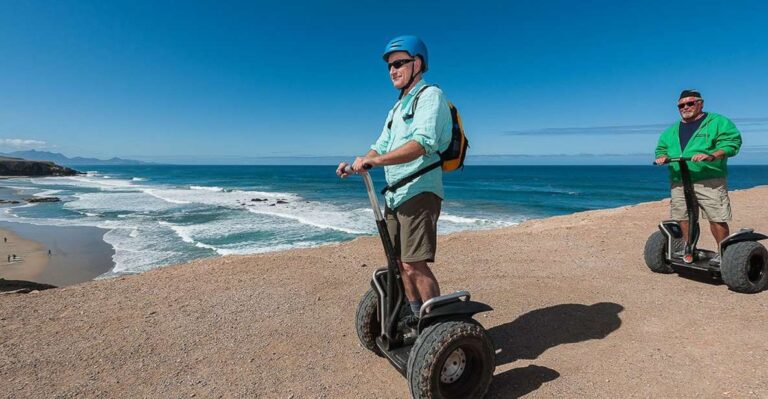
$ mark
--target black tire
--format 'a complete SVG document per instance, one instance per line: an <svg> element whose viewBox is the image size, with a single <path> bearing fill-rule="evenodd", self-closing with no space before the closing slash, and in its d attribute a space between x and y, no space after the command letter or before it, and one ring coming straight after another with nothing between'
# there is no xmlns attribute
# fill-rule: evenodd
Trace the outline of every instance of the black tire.
<svg viewBox="0 0 768 399"><path fill-rule="evenodd" d="M375 291L369 289L364 295L361 300L356 311L356 332L362 346L379 356L383 357L382 353L376 344L375 339L381 334L381 326L378 311L378 300Z"/></svg>
<svg viewBox="0 0 768 399"><path fill-rule="evenodd" d="M668 238L660 231L655 231L648 239L645 245L644 252L645 263L652 272L668 274L673 273L673 269L667 259ZM673 239L673 251L677 251L684 248L684 242L680 239Z"/></svg>
<svg viewBox="0 0 768 399"><path fill-rule="evenodd" d="M461 399L482 398L488 389L495 369L495 353L494 348L484 328L474 321L467 320L439 322L425 328L418 337L410 353L407 371L407 378L411 394L414 398L449 399Z"/></svg>
<svg viewBox="0 0 768 399"><path fill-rule="evenodd" d="M721 262L721 275L724 282L731 290L741 293L756 293L765 290L768 286L768 252L764 246L758 242L749 241L735 243L727 247L723 255Z"/></svg>

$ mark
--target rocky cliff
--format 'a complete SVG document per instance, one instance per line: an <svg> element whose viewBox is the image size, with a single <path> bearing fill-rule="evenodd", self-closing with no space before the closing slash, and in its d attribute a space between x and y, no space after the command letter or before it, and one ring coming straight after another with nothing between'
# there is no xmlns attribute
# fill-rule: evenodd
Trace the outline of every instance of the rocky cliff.
<svg viewBox="0 0 768 399"><path fill-rule="evenodd" d="M18 158L4 157L0 157L0 176L70 176L78 174L78 171L46 161L34 161Z"/></svg>

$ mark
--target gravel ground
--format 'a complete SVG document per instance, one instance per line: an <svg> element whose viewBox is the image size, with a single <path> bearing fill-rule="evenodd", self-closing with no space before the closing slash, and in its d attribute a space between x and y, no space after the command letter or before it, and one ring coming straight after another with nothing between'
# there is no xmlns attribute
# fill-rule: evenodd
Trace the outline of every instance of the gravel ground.
<svg viewBox="0 0 768 399"><path fill-rule="evenodd" d="M360 348L354 330L354 311L374 268L385 263L378 239L371 237L333 246L248 256L227 256L154 270L146 273L27 294L0 294L0 398L136 397L177 398L185 397L342 398L408 398L406 381L386 361ZM634 206L531 221L506 229L441 236L435 271L445 292L461 289L472 291L473 299L490 304L496 310L478 316L497 347L497 368L488 398L538 397L599 398L636 397L768 397L766 326L768 322L768 292L753 295L737 294L701 275L654 275L644 265L642 254L645 240L668 211L668 200ZM732 193L736 227L747 226L768 233L768 186ZM701 246L713 248L713 240L705 228Z"/></svg>

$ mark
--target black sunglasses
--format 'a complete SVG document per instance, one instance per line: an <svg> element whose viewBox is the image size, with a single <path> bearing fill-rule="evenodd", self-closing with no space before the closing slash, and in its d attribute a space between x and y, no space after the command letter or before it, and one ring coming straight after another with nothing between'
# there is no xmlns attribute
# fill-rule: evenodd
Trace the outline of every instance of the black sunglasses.
<svg viewBox="0 0 768 399"><path fill-rule="evenodd" d="M393 66L396 70L407 64L414 61L416 59L410 58L412 59L402 59L394 61L390 63L388 63L388 69L391 69Z"/></svg>
<svg viewBox="0 0 768 399"><path fill-rule="evenodd" d="M686 107L693 107L696 103L700 101L701 100L695 100L697 101L692 101L684 103L681 103L677 105L679 109L683 109Z"/></svg>

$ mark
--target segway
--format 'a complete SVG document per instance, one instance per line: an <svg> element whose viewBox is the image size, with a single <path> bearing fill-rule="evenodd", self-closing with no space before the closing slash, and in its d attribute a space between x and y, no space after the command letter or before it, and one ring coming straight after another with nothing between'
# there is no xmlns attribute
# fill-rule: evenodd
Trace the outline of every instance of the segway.
<svg viewBox="0 0 768 399"><path fill-rule="evenodd" d="M370 174L366 172L363 177L387 260L387 266L373 271L370 289L363 296L356 311L356 331L362 346L379 356L385 357L407 380L411 395L415 398L455 399L482 398L489 386L495 369L495 353L494 348L483 326L473 318L473 314L493 310L490 306L472 300L469 291L459 291L430 299L421 306L417 319L412 316L405 295L396 255L378 201ZM346 167L345 172L351 174L351 167Z"/></svg>
<svg viewBox="0 0 768 399"><path fill-rule="evenodd" d="M719 243L717 252L696 248L700 234L699 223L699 208L687 164L691 157L669 158L665 163L678 162L680 167L688 218L688 241L684 241L681 226L677 221L668 220L660 222L658 231L652 234L647 240L644 251L645 262L652 272L663 273L673 273L673 266L688 269L693 269L710 273L714 278L721 279L733 291L743 293L756 293L768 288L768 251L759 241L768 237L751 229L742 229L730 235ZM718 262L715 255L720 255Z"/></svg>

